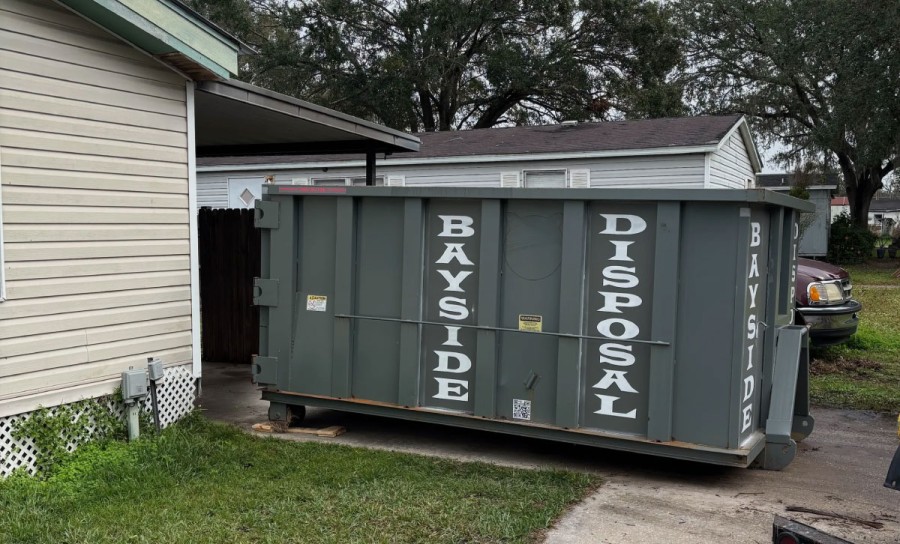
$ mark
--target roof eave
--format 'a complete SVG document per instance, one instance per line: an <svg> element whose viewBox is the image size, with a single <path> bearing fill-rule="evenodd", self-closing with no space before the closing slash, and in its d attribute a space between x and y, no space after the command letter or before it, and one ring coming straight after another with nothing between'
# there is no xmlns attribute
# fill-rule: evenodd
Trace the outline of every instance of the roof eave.
<svg viewBox="0 0 900 544"><path fill-rule="evenodd" d="M180 2L169 0L159 0L141 3L116 0L57 0L80 15L134 46L165 61L176 54L182 59L180 65L172 67L189 74L193 72L207 74L213 77L226 79L237 74L238 68L237 54L248 48L234 37L226 33ZM185 64L193 64L192 69L184 70Z"/></svg>
<svg viewBox="0 0 900 544"><path fill-rule="evenodd" d="M539 161L649 156L705 154L713 152L717 149L715 145L705 145L703 146L693 146L604 151L556 153L540 153L497 155L481 155L438 157L386 157L378 161L381 166L403 166L427 164L446 164L499 163L523 161L528 162ZM264 163L240 165L197 166L197 172L236 171L269 170L287 170L291 169L355 167L364 166L364 161L357 159L313 162L271 163Z"/></svg>

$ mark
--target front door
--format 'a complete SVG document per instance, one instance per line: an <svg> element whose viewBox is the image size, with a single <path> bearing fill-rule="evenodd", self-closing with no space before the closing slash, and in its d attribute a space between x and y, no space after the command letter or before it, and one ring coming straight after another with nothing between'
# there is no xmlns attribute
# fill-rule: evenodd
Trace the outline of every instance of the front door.
<svg viewBox="0 0 900 544"><path fill-rule="evenodd" d="M254 209L255 201L262 197L262 187L265 181L265 177L248 177L246 178L229 178L228 183L228 202L229 208L244 209Z"/></svg>

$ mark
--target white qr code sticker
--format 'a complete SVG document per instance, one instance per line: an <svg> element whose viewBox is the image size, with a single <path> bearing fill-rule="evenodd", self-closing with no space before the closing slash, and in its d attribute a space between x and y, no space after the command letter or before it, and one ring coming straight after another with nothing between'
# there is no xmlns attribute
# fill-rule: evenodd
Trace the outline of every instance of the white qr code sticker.
<svg viewBox="0 0 900 544"><path fill-rule="evenodd" d="M519 399L513 399L513 419L526 420L531 420L531 401L527 400Z"/></svg>

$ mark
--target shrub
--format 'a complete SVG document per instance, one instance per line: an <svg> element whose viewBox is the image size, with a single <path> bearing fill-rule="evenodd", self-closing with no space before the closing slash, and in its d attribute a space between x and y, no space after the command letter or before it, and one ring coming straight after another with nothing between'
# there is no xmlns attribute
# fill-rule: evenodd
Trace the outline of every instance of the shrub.
<svg viewBox="0 0 900 544"><path fill-rule="evenodd" d="M853 224L848 214L844 213L838 216L831 225L828 254L829 261L836 264L856 264L864 262L870 257L877 238L877 236L865 228L858 227Z"/></svg>

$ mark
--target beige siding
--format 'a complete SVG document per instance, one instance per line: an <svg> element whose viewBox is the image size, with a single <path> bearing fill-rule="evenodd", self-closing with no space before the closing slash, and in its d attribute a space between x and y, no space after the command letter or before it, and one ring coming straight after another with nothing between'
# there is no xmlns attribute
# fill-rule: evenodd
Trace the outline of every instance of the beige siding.
<svg viewBox="0 0 900 544"><path fill-rule="evenodd" d="M735 188L742 189L748 187L748 180L755 180L755 174L745 145L739 131L734 131L722 147L710 156L710 168L709 187L714 188Z"/></svg>
<svg viewBox="0 0 900 544"><path fill-rule="evenodd" d="M107 382L127 367L143 365L147 356L159 356L168 364L191 362L191 326L188 193L187 115L184 80L149 57L48 0L3 0L0 4L0 161L3 205L6 301L0 303L0 406L30 394L50 405L72 395L72 388ZM60 391L59 400L54 402L53 391Z"/></svg>

